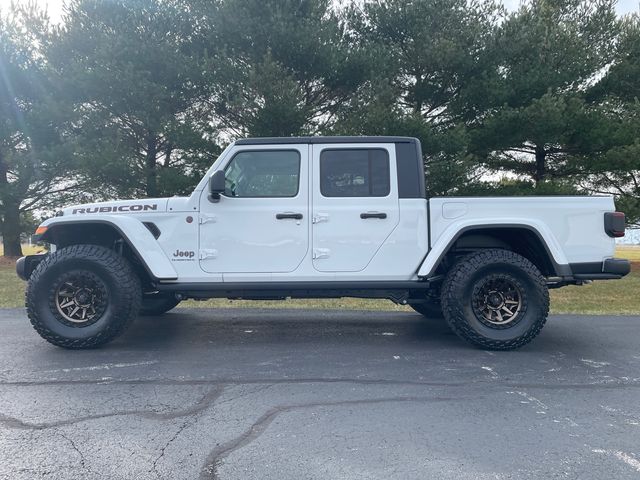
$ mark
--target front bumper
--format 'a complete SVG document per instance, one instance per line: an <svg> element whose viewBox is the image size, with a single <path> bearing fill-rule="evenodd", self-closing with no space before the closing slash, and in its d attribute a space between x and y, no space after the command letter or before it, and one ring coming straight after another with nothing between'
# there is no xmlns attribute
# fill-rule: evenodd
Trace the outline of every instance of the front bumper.
<svg viewBox="0 0 640 480"><path fill-rule="evenodd" d="M570 265L573 273L573 277L577 280L596 280L619 279L630 273L631 267L629 260L616 258L609 258L600 263L583 263Z"/></svg>
<svg viewBox="0 0 640 480"><path fill-rule="evenodd" d="M16 263L16 272L19 278L25 281L28 281L29 277L36 267L47 255L41 254L39 255L31 255L19 258Z"/></svg>

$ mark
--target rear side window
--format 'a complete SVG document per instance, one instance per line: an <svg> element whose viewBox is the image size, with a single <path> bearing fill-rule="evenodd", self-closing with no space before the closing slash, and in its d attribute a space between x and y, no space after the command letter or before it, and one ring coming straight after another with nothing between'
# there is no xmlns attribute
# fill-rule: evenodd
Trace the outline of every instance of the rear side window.
<svg viewBox="0 0 640 480"><path fill-rule="evenodd" d="M326 197L384 197L390 193L390 176L388 151L381 149L329 149L321 151L320 160L320 186L321 194Z"/></svg>
<svg viewBox="0 0 640 480"><path fill-rule="evenodd" d="M225 169L225 195L231 197L294 197L298 193L300 169L300 156L298 152L292 150L284 151L268 150L266 151L244 151L237 153Z"/></svg>

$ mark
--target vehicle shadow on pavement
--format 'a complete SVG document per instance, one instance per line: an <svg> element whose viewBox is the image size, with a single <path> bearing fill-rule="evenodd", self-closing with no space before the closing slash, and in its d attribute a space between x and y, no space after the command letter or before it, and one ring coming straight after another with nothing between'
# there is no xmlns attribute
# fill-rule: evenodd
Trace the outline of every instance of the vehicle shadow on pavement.
<svg viewBox="0 0 640 480"><path fill-rule="evenodd" d="M164 315L155 317L140 317L125 335L106 349L126 347L134 350L163 349L182 346L191 348L261 347L277 346L293 349L311 345L315 348L339 346L352 348L379 345L432 350L483 351L458 338L442 319L427 318L411 312L352 311L324 311L289 309L272 310L266 309L177 309ZM540 336L518 351L550 353L567 348L590 351L598 338L595 330L583 329L579 335L572 329L567 330L562 318L551 318Z"/></svg>
<svg viewBox="0 0 640 480"><path fill-rule="evenodd" d="M128 348L161 348L182 342L187 342L192 345L200 343L212 346L275 344L331 344L337 342L343 344L397 343L402 344L466 345L453 334L443 319L426 318L418 314L403 312L322 311L235 309L208 311L179 309L161 316L140 317L121 339L114 343L126 344Z"/></svg>

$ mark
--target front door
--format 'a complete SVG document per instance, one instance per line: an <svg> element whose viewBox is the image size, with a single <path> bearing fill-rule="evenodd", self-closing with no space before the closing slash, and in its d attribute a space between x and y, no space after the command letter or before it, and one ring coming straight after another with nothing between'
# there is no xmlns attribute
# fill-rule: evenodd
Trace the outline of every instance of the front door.
<svg viewBox="0 0 640 480"><path fill-rule="evenodd" d="M395 149L384 145L365 147L361 144L345 145L313 145L313 210L312 244L314 269L325 272L356 272L363 271L399 223L399 204L396 172Z"/></svg>
<svg viewBox="0 0 640 480"><path fill-rule="evenodd" d="M225 170L226 190L218 202L212 202L205 191L201 198L200 219L200 265L204 271L212 273L263 273L290 272L296 269L306 255L309 245L308 145L288 145L284 146L240 146L230 152L229 159L221 168Z"/></svg>

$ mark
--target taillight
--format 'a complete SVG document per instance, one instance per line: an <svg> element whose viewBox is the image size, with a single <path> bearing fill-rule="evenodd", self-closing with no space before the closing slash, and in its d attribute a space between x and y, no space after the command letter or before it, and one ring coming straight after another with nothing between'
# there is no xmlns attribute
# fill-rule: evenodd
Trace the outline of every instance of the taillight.
<svg viewBox="0 0 640 480"><path fill-rule="evenodd" d="M625 214L622 212L607 212L604 216L604 229L608 236L613 237L623 237L625 234Z"/></svg>

